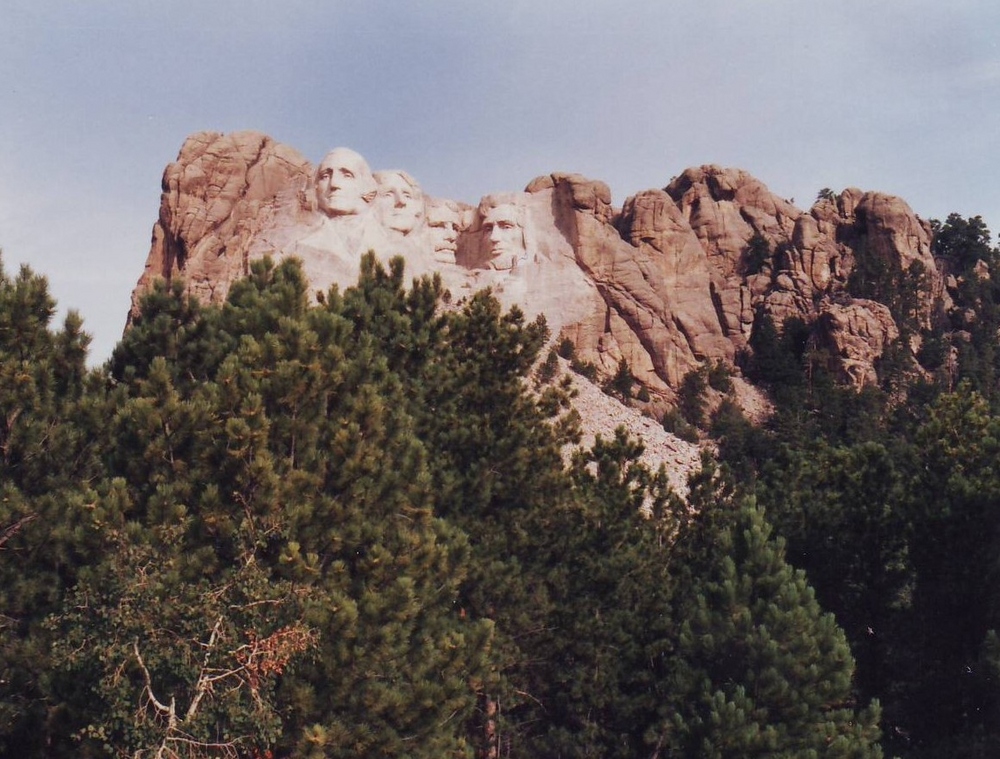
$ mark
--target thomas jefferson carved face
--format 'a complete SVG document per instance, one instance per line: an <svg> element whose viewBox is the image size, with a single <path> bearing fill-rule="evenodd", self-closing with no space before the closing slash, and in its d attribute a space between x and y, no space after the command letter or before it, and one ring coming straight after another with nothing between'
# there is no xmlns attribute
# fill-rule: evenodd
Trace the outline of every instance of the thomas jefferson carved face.
<svg viewBox="0 0 1000 759"><path fill-rule="evenodd" d="M426 218L427 226L433 242L435 260L454 262L458 238L462 223L460 211L454 205L444 201L430 202L427 207Z"/></svg>
<svg viewBox="0 0 1000 759"><path fill-rule="evenodd" d="M381 218L386 227L402 234L407 235L422 224L424 216L424 195L414 179L404 172L398 171L379 171L375 175L378 185L377 207Z"/></svg>
<svg viewBox="0 0 1000 759"><path fill-rule="evenodd" d="M336 148L326 155L317 169L315 180L315 190L317 205L320 211L328 217L333 217L357 215L368 208L376 193L376 185L375 180L364 158L354 151L346 148Z"/></svg>
<svg viewBox="0 0 1000 759"><path fill-rule="evenodd" d="M494 269L504 270L513 268L525 251L525 244L520 209L512 203L503 203L484 209L483 214L482 229L484 244L489 257L489 266Z"/></svg>

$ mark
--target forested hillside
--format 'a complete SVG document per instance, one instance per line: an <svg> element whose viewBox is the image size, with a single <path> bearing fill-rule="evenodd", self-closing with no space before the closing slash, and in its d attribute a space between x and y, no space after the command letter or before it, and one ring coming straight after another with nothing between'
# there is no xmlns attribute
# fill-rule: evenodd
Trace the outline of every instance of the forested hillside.
<svg viewBox="0 0 1000 759"><path fill-rule="evenodd" d="M564 461L561 451L576 436L569 384L552 377L545 323L501 308L488 292L451 304L434 278L407 284L400 258L386 271L368 256L358 285L311 304L297 264L259 262L218 307L201 305L161 286L150 293L106 367L88 371L83 326L73 314L57 329L44 278L25 270L0 282L0 755L23 757L355 757L749 757L995 756L999 748L998 502L1000 264L984 227L952 217L938 229L936 252L959 266L964 323L921 325L921 366L884 356L882 387L838 387L821 352L795 324L765 325L754 335L741 370L770 390L777 411L763 427L751 426L713 380L714 404L696 381L681 408L718 440L720 464L707 458L685 503L669 491L665 475L638 464L639 444L622 433Z"/></svg>
<svg viewBox="0 0 1000 759"><path fill-rule="evenodd" d="M828 359L798 322L756 332L744 366L746 375L769 388L776 411L764 427L752 427L731 403L723 400L706 426L720 443L721 459L746 492L753 492L779 534L787 540L789 562L805 571L823 608L833 613L846 634L857 662L856 694L862 703L877 697L883 707L883 744L888 754L909 757L991 757L1000 755L1000 593L1000 354L997 349L1000 324L1000 257L981 218L950 216L945 223L935 223L934 254L955 275L949 286L954 293L954 307L934 313L923 326L912 315L920 282L897 269L877 269L853 283L856 289L889 305L901 327L899 339L879 363L880 383L858 391L838 386L827 370Z"/></svg>

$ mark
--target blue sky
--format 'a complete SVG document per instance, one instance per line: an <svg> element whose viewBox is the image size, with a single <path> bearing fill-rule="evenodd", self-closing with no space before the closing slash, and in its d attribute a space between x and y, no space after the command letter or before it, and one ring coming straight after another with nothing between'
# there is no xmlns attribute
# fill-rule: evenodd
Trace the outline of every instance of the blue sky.
<svg viewBox="0 0 1000 759"><path fill-rule="evenodd" d="M107 358L124 325L131 289L142 270L158 211L161 173L191 132L256 129L296 148L314 162L337 144L356 148L374 168L406 168L433 195L472 201L489 192L521 189L532 177L554 171L576 171L610 184L616 205L638 190L663 186L686 167L709 163L744 168L804 209L820 189L852 186L900 195L924 218L981 214L992 229L1000 230L1000 7L994 0L844 0L822 3L805 0L638 0L631 3L543 0L495 2L445 1L236 1L6 0L0 14L0 246L8 273L24 262L47 277L61 309L80 310L93 339L92 362Z"/></svg>

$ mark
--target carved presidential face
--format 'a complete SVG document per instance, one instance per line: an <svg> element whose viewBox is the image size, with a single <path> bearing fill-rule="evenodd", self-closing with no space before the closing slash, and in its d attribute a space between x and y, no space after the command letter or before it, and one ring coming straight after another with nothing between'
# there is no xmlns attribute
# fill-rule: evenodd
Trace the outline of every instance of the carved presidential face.
<svg viewBox="0 0 1000 759"><path fill-rule="evenodd" d="M426 213L426 221L428 229L434 248L434 256L439 260L447 260L454 261L460 229L462 224L461 214L457 208L445 202L436 202L428 205Z"/></svg>
<svg viewBox="0 0 1000 759"><path fill-rule="evenodd" d="M318 209L328 217L348 216L360 214L368 208L376 193L376 182L364 158L357 153L347 148L336 148L326 155L317 169L315 180L315 192Z"/></svg>
<svg viewBox="0 0 1000 759"><path fill-rule="evenodd" d="M377 205L380 217L386 227L402 234L407 235L422 224L424 217L424 196L414 179L398 171L376 172L378 187Z"/></svg>
<svg viewBox="0 0 1000 759"><path fill-rule="evenodd" d="M490 267L496 269L512 269L525 250L524 237L519 207L508 202L488 208L483 212L482 231L484 243L488 254Z"/></svg>

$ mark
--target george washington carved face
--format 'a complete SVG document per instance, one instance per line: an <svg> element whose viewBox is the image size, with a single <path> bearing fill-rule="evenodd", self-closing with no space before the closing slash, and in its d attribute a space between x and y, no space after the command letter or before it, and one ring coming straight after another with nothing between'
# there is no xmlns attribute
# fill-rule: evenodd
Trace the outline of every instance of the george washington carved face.
<svg viewBox="0 0 1000 759"><path fill-rule="evenodd" d="M377 188L375 180L364 158L354 151L347 148L336 148L328 153L321 162L317 169L314 183L317 208L328 217L348 216L356 215L366 210L375 197Z"/></svg>

